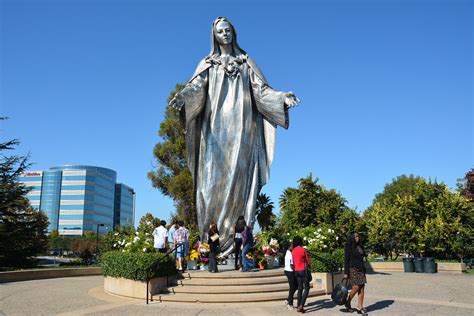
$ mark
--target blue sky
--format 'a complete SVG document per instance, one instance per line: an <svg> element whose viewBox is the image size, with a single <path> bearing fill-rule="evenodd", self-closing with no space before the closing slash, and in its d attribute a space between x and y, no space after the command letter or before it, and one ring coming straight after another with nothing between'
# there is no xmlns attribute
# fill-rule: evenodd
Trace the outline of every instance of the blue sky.
<svg viewBox="0 0 474 316"><path fill-rule="evenodd" d="M473 98L473 2L468 0L420 1L254 1L233 2L213 1L122 1L102 0L90 1L2 0L1 5L1 84L0 97L1 115L11 118L0 127L2 139L19 138L22 143L17 153L30 153L34 168L39 170L62 164L85 164L102 166L118 171L118 181L131 185L137 192L136 220L147 212L166 219L173 210L173 203L151 186L145 175L153 166L152 148L158 140L157 132L164 113L168 94L178 82L185 82L192 74L199 60L210 52L210 25L217 16L227 16L237 28L239 43L257 62L274 89L294 92L303 102L290 113L290 130L278 129L276 149L270 182L262 189L277 205L280 194L287 187L297 185L297 180L311 173L327 187L336 189L360 212L370 205L375 194L397 175L412 174L443 181L451 187L474 165Z"/></svg>

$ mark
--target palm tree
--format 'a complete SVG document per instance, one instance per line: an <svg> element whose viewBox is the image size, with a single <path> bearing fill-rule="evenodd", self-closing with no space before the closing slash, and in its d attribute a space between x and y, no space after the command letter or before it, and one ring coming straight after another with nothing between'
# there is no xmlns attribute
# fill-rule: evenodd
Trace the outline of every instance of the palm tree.
<svg viewBox="0 0 474 316"><path fill-rule="evenodd" d="M267 229L275 224L275 215L273 214L273 210L274 206L269 197L265 194L259 194L257 198L256 209L256 217L259 225L263 231L267 230Z"/></svg>

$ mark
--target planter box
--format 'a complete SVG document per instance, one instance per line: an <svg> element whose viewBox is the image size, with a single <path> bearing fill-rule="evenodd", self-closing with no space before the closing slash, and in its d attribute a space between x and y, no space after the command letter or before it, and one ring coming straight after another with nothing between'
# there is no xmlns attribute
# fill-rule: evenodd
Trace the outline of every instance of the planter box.
<svg viewBox="0 0 474 316"><path fill-rule="evenodd" d="M365 266L368 272L404 272L403 266L403 262L365 262ZM466 265L463 263L449 263L437 262L437 271L440 273L447 273L458 274L462 273L466 271Z"/></svg>
<svg viewBox="0 0 474 316"><path fill-rule="evenodd" d="M335 286L342 281L344 274L342 273L335 273L333 274L334 278L334 282L332 282L332 274L330 273L315 272L313 273L312 274L312 279L313 289L320 290L324 290L326 294L331 294L333 290L333 285Z"/></svg>
<svg viewBox="0 0 474 316"><path fill-rule="evenodd" d="M104 277L104 291L111 294L133 298L146 299L146 291L147 285L145 281L138 281L122 278ZM168 293L168 287L176 284L176 276L171 276L169 277L162 277L151 279L149 283L149 294L152 295L163 293Z"/></svg>

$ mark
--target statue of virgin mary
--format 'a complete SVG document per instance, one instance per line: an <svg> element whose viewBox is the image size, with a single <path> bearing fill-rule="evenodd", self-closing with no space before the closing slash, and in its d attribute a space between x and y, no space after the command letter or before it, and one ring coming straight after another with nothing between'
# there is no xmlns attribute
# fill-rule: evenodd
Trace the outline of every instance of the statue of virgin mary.
<svg viewBox="0 0 474 316"><path fill-rule="evenodd" d="M243 215L247 222L252 226L255 220L256 199L261 189L268 181L274 153L276 127L289 128L288 109L299 103L299 99L291 92L282 92L271 89L255 61L237 44L237 34L233 26L227 18L219 17L212 23L211 38L211 53L199 63L194 74L183 89L170 102L170 106L185 110L187 163L193 177L198 225L203 239L211 221L215 221L218 227L222 249L229 249L233 242L233 227L239 216Z"/></svg>

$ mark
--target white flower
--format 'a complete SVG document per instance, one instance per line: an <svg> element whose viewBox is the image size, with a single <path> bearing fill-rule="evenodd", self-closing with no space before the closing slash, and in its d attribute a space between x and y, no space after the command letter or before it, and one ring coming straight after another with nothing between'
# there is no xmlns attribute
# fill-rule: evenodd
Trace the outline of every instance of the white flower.
<svg viewBox="0 0 474 316"><path fill-rule="evenodd" d="M123 249L122 252L125 252L125 249Z"/></svg>
<svg viewBox="0 0 474 316"><path fill-rule="evenodd" d="M327 245L323 245L323 248L327 248Z"/></svg>
<svg viewBox="0 0 474 316"><path fill-rule="evenodd" d="M306 237L304 237L303 240L306 241Z"/></svg>
<svg viewBox="0 0 474 316"><path fill-rule="evenodd" d="M317 235L317 232L314 232L314 235Z"/></svg>
<svg viewBox="0 0 474 316"><path fill-rule="evenodd" d="M135 234L138 236L139 234L138 230Z"/></svg>
<svg viewBox="0 0 474 316"><path fill-rule="evenodd" d="M318 228L317 232L321 232L323 230L320 228Z"/></svg>
<svg viewBox="0 0 474 316"><path fill-rule="evenodd" d="M149 236L150 234L149 233L145 233L145 236Z"/></svg>
<svg viewBox="0 0 474 316"><path fill-rule="evenodd" d="M115 248L117 245L117 243L114 243L113 247Z"/></svg>
<svg viewBox="0 0 474 316"><path fill-rule="evenodd" d="M125 247L127 247L131 245L131 243L129 242L127 243L126 243Z"/></svg>
<svg viewBox="0 0 474 316"><path fill-rule="evenodd" d="M288 237L290 234L291 233L287 233Z"/></svg>
<svg viewBox="0 0 474 316"><path fill-rule="evenodd" d="M336 236L336 240L340 239L338 238L340 237Z"/></svg>
<svg viewBox="0 0 474 316"><path fill-rule="evenodd" d="M113 235L118 236L120 234L117 232Z"/></svg>
<svg viewBox="0 0 474 316"><path fill-rule="evenodd" d="M140 237L136 236L135 238L134 236L133 242L136 242L140 240Z"/></svg>
<svg viewBox="0 0 474 316"><path fill-rule="evenodd" d="M331 233L331 229L329 227L328 232L329 233Z"/></svg>
<svg viewBox="0 0 474 316"><path fill-rule="evenodd" d="M151 221L147 221L146 223L147 225L151 225L153 223Z"/></svg>
<svg viewBox="0 0 474 316"><path fill-rule="evenodd" d="M307 249L307 246L303 246L304 249Z"/></svg>
<svg viewBox="0 0 474 316"><path fill-rule="evenodd" d="M143 252L146 252L146 248L143 248Z"/></svg>

